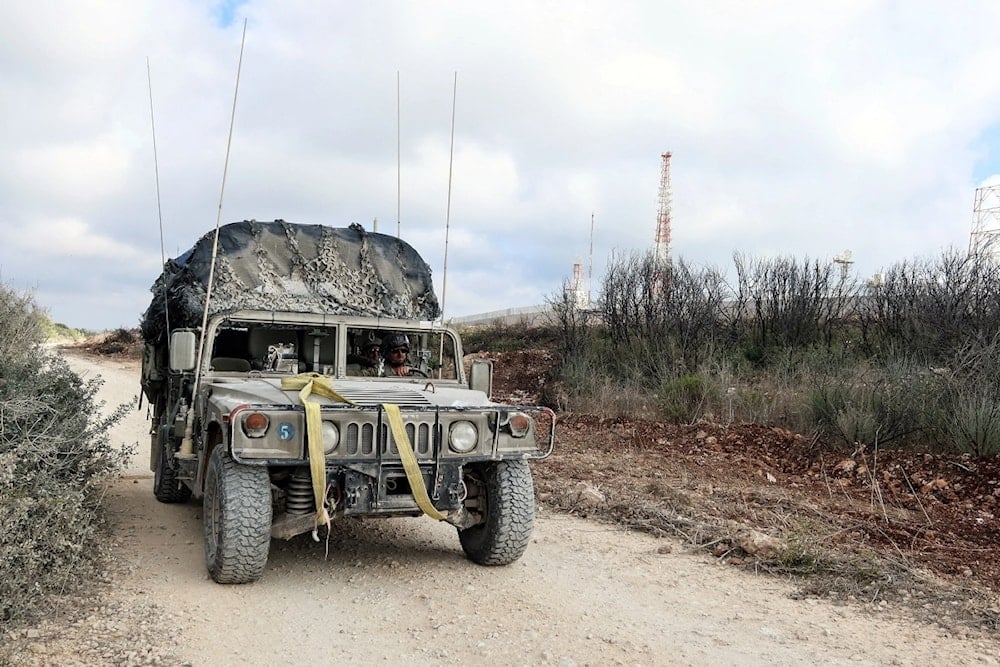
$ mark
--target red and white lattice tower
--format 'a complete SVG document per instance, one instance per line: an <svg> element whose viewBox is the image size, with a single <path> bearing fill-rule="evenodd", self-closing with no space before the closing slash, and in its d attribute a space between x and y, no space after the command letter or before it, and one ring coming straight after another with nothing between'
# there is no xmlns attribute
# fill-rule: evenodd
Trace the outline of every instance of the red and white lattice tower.
<svg viewBox="0 0 1000 667"><path fill-rule="evenodd" d="M975 192L973 225L970 236L969 252L971 256L994 260L1000 259L1000 184L977 188Z"/></svg>
<svg viewBox="0 0 1000 667"><path fill-rule="evenodd" d="M668 151L661 155L662 161L661 179L658 198L658 211L654 247L654 257L660 265L670 265L671 211L671 188L670 163L672 154Z"/></svg>

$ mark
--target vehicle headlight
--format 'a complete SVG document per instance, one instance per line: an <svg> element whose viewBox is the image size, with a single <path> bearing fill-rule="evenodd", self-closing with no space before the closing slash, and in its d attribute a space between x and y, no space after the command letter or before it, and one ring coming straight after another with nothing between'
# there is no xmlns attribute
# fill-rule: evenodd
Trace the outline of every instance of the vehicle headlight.
<svg viewBox="0 0 1000 667"><path fill-rule="evenodd" d="M450 426L449 433L449 446L454 452L461 453L467 453L475 449L478 443L478 431L475 425L469 421L457 421Z"/></svg>
<svg viewBox="0 0 1000 667"><path fill-rule="evenodd" d="M334 422L325 420L321 423L322 441L325 454L330 454L336 450L339 444L339 430Z"/></svg>
<svg viewBox="0 0 1000 667"><path fill-rule="evenodd" d="M251 412L243 417L242 426L245 435L250 438L260 438L265 435L269 427L269 418L265 414L258 412Z"/></svg>
<svg viewBox="0 0 1000 667"><path fill-rule="evenodd" d="M515 412L510 414L508 422L512 437L521 438L526 436L530 428L530 419L525 413Z"/></svg>

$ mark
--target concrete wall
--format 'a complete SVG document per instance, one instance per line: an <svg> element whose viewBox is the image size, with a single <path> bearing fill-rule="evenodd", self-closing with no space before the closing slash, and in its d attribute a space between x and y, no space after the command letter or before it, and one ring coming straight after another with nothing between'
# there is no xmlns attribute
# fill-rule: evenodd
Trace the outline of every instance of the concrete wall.
<svg viewBox="0 0 1000 667"><path fill-rule="evenodd" d="M525 323L532 326L546 324L549 320L552 311L548 304L531 306L492 311L473 315L451 318L446 323L456 327L464 327L487 326L497 322L505 324L512 324Z"/></svg>

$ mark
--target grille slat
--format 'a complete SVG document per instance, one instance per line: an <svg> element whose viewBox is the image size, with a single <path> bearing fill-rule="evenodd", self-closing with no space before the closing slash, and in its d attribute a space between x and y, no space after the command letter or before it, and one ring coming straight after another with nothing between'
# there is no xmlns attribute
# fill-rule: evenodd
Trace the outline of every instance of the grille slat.
<svg viewBox="0 0 1000 667"><path fill-rule="evenodd" d="M432 442L433 422L421 421L419 422L409 422L405 424L405 429L415 455L427 457L432 453ZM397 456L399 453L390 428L386 423L382 427L383 454Z"/></svg>
<svg viewBox="0 0 1000 667"><path fill-rule="evenodd" d="M341 456L356 457L373 456L376 452L376 441L382 442L382 454L386 456L398 457L399 453L391 429L387 423L383 423L376 440L376 423L365 421L342 421L342 443L339 452ZM427 458L433 455L435 424L435 420L418 419L422 416L426 418L426 414L417 413L411 421L405 421L406 417L404 414L404 427L414 452L418 457Z"/></svg>
<svg viewBox="0 0 1000 667"><path fill-rule="evenodd" d="M370 423L349 422L346 426L345 430L346 434L345 438L346 454L349 456L370 456L374 451L374 425Z"/></svg>

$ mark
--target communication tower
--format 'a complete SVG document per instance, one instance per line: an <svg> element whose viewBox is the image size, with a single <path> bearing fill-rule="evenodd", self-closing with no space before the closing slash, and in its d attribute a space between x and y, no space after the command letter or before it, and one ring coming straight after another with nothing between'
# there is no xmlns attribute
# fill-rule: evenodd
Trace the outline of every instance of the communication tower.
<svg viewBox="0 0 1000 667"><path fill-rule="evenodd" d="M1000 216L1000 184L977 188L975 192L973 223L970 235L969 254L976 257L995 259L1000 258Z"/></svg>
<svg viewBox="0 0 1000 667"><path fill-rule="evenodd" d="M847 280L849 276L851 266L854 262L851 250L846 250L832 258L833 262L839 265L840 269L840 279L842 283Z"/></svg>
<svg viewBox="0 0 1000 667"><path fill-rule="evenodd" d="M573 264L573 278L565 287L566 301L573 304L577 309L588 309L590 306L590 300L583 276L583 266L582 261L578 260Z"/></svg>
<svg viewBox="0 0 1000 667"><path fill-rule="evenodd" d="M661 178L658 199L658 208L657 221L654 245L654 257L660 265L670 265L671 213L671 201L672 197L671 188L670 165L672 155L669 151L661 154L662 162Z"/></svg>

